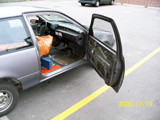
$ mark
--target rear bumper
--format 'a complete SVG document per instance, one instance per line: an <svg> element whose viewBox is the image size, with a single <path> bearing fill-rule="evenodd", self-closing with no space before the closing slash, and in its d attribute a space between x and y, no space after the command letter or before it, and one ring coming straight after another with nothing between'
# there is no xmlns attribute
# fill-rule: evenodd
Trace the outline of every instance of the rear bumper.
<svg viewBox="0 0 160 120"><path fill-rule="evenodd" d="M77 2L85 4L95 4L96 2L96 0L94 1L84 1L80 0Z"/></svg>

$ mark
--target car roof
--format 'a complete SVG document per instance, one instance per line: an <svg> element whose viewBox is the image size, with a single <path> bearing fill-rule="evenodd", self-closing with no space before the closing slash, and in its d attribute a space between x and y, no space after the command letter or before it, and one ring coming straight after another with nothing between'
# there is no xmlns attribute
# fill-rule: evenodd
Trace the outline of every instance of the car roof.
<svg viewBox="0 0 160 120"><path fill-rule="evenodd" d="M34 7L22 6L11 6L9 7L0 7L0 19L3 18L17 16L23 15L21 14L27 12L42 11L49 11L50 9L38 7Z"/></svg>

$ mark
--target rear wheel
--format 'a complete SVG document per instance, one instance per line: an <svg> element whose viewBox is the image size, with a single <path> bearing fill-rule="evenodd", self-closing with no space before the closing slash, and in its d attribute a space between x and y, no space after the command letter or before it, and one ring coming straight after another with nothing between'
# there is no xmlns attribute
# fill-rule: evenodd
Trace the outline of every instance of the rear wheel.
<svg viewBox="0 0 160 120"><path fill-rule="evenodd" d="M9 113L15 106L17 103L19 97L19 93L17 89L14 85L10 83L5 81L1 81L0 84L0 116L2 116Z"/></svg>
<svg viewBox="0 0 160 120"><path fill-rule="evenodd" d="M80 4L83 6L85 6L85 4L83 3Z"/></svg>
<svg viewBox="0 0 160 120"><path fill-rule="evenodd" d="M95 4L95 5L97 8L100 4L99 0L97 0Z"/></svg>
<svg viewBox="0 0 160 120"><path fill-rule="evenodd" d="M111 5L115 4L114 3L114 0L111 0L110 6Z"/></svg>

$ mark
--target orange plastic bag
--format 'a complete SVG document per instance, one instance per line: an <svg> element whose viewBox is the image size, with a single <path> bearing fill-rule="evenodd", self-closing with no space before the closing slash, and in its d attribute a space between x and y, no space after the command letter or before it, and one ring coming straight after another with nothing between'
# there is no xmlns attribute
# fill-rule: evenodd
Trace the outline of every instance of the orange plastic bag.
<svg viewBox="0 0 160 120"><path fill-rule="evenodd" d="M36 36L36 37L38 43L39 49L40 58L41 57L44 55L48 54L50 50L53 40L53 36L49 35L45 36Z"/></svg>

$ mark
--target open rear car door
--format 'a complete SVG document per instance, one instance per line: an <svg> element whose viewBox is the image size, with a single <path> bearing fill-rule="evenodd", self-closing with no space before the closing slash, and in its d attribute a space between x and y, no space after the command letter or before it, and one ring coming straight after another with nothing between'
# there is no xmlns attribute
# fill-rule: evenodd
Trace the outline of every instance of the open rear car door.
<svg viewBox="0 0 160 120"><path fill-rule="evenodd" d="M124 57L123 57L121 41L119 33L116 25L113 19L101 15L95 14L93 14L89 31L89 35L87 45L86 54L88 61L92 64L94 68L97 72L104 80L106 84L110 86L117 92L118 92L122 84L124 77L125 68Z"/></svg>

